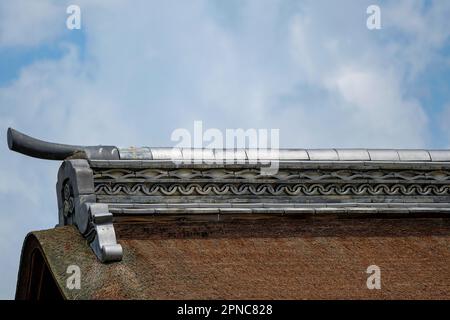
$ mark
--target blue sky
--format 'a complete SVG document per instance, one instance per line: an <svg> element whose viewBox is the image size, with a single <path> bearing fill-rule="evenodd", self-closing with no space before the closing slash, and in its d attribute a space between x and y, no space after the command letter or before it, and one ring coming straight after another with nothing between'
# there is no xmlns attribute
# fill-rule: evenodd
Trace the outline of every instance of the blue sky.
<svg viewBox="0 0 450 320"><path fill-rule="evenodd" d="M280 128L281 147L343 147L448 148L450 144L450 25L450 1L409 0L391 1L250 0L132 1L66 1L0 0L0 138L4 143L0 145L0 199L2 206L0 217L0 245L2 252L0 298L13 298L20 251L24 236L28 231L53 227L57 221L55 186L58 163L32 159L7 151L5 130L11 126L40 138L74 144L95 144L171 146L170 135L177 128L192 129L194 120L203 120L205 126L211 128ZM66 25L66 7L75 3L81 7L82 30L67 30ZM381 7L381 30L368 30L366 8L373 3Z"/></svg>

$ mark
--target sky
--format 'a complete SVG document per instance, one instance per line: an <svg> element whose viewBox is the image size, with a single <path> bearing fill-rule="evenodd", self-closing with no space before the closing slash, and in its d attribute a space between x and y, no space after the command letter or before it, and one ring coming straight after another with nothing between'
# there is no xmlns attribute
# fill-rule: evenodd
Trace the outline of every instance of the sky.
<svg viewBox="0 0 450 320"><path fill-rule="evenodd" d="M450 148L450 1L402 0L383 1L347 0L338 1L304 0L231 0L100 1L0 0L0 275L0 298L9 299L14 297L20 253L24 237L29 231L52 228L57 223L56 176L60 163L29 158L7 150L6 129L12 127L41 139L78 145L157 146L172 146L171 133L178 128L192 129L195 120L202 120L204 128L233 129L280 129L280 146L302 148ZM379 5L381 12L381 30L369 30L366 25L368 5ZM78 5L81 10L81 29L69 30L66 26L68 5Z"/></svg>

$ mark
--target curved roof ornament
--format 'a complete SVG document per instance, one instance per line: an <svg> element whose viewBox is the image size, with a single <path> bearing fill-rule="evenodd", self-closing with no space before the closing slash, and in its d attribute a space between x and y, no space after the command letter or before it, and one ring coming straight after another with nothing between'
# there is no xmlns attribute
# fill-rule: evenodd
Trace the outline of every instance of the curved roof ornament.
<svg viewBox="0 0 450 320"><path fill-rule="evenodd" d="M15 151L22 154L41 159L54 160L63 160L74 157L79 158L85 158L93 160L109 160L120 159L118 149L113 146L79 146L54 143L48 142L31 137L12 128L8 128L7 136L8 146L10 150Z"/></svg>

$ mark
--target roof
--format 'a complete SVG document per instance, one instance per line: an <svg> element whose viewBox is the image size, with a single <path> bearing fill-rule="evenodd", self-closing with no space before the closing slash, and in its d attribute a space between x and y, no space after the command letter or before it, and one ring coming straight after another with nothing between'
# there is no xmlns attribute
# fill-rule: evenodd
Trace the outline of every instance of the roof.
<svg viewBox="0 0 450 320"><path fill-rule="evenodd" d="M75 155L79 157L84 157L91 160L169 160L173 161L198 159L219 161L226 160L265 160L294 161L381 161L402 162L406 161L431 162L450 162L450 150L446 149L427 150L423 149L306 149L217 149L182 148L139 147L120 148L115 146L74 146L47 142L33 138L9 127L7 134L8 147L12 150L34 157L55 160L64 160Z"/></svg>
<svg viewBox="0 0 450 320"><path fill-rule="evenodd" d="M103 264L97 260L76 228L68 226L29 234L24 245L17 294L17 298L26 298L31 278L23 272L30 261L32 242L36 242L63 297L67 299L348 299L450 299L450 224L442 219L429 219L407 220L398 219L336 220L319 221L294 219L282 223L273 221L210 225L200 224L146 225L120 224L116 226L119 241L125 250L122 262ZM381 270L382 290L369 290L366 286L368 265L378 265ZM81 272L81 290L69 290L66 286L68 265L79 265Z"/></svg>
<svg viewBox="0 0 450 320"><path fill-rule="evenodd" d="M250 149L231 150L159 148L118 148L114 146L73 146L49 143L29 137L11 129L8 133L8 144L11 149L35 157L62 161L57 178L58 225L55 229L31 233L24 242L16 298L25 299L65 298L74 299L108 298L160 299L237 298L247 299L370 298L450 298L450 154L450 150L286 149L257 153ZM368 290L366 269L372 265L380 266L383 290ZM74 265L81 269L81 289L69 290L66 285L68 267Z"/></svg>

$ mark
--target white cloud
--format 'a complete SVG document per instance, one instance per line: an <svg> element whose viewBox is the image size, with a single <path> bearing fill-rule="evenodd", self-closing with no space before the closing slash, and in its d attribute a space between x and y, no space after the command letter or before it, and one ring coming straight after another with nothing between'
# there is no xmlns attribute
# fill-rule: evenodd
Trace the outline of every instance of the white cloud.
<svg viewBox="0 0 450 320"><path fill-rule="evenodd" d="M447 148L450 149L450 128L449 124L450 114L450 104L449 104L445 106L440 114L440 121L439 125L445 135L444 139L447 145Z"/></svg>
<svg viewBox="0 0 450 320"><path fill-rule="evenodd" d="M391 54L401 61L398 67L404 67L403 71L413 77L419 76L418 74L425 69L428 64L438 59L442 59L438 52L446 43L450 35L450 29L448 23L448 18L450 15L450 6L448 2L444 1L431 1L429 2L417 0L400 0L402 1L388 2L383 8L384 19L387 32L395 33L398 37L391 37L389 45L391 50Z"/></svg>
<svg viewBox="0 0 450 320"><path fill-rule="evenodd" d="M348 70L344 68L337 76L328 80L330 88L334 87L343 99L347 116L353 128L358 127L358 131L363 135L364 140L381 147L388 144L399 148L406 147L420 147L426 145L428 117L418 102L413 100L407 100L402 97L399 81L394 76L374 70L367 71L363 70ZM386 142L390 139L390 143Z"/></svg>
<svg viewBox="0 0 450 320"><path fill-rule="evenodd" d="M194 120L204 120L206 126L221 128L280 128L282 145L294 147L424 147L429 141L429 119L417 98L404 95L413 79L420 75L447 40L449 33L447 19L450 14L450 3L446 1L434 2L425 10L418 2L398 1L381 6L383 30L369 32L366 27L366 9L371 1L247 1L235 9L232 2L199 1L134 1L132 5L123 1L79 1L82 17L82 30L86 37L83 59L75 45L59 42L63 49L63 57L55 60L41 60L23 68L17 80L0 89L0 122L3 132L10 125L41 138L73 144L169 145L171 131L179 127L191 128ZM3 212L0 217L0 243L4 243L5 256L14 257L14 263L0 266L0 272L17 266L18 253L25 231L54 225L57 213L54 186L58 164L50 164L9 153L3 145L0 172L14 184L0 183L0 199L13 199L7 209L18 216L12 219ZM0 48L18 45L31 46L55 41L65 28L65 5L55 1L4 2L0 4ZM14 286L14 278L0 287L0 294L11 296ZM6 140L2 131L0 138Z"/></svg>
<svg viewBox="0 0 450 320"><path fill-rule="evenodd" d="M40 1L18 0L12 1L0 1L0 46L34 46L44 42L53 40L64 31L65 12L64 7L58 6L56 1Z"/></svg>

